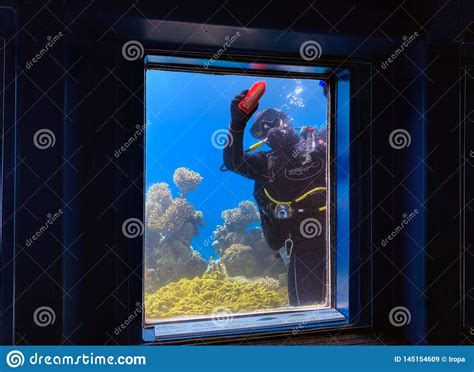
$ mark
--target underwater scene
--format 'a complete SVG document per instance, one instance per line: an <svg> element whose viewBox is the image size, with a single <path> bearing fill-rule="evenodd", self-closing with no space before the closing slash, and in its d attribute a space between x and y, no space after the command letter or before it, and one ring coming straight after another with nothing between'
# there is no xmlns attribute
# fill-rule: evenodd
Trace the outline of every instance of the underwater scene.
<svg viewBox="0 0 474 372"><path fill-rule="evenodd" d="M177 319L211 318L225 314L237 314L278 311L303 306L326 306L328 299L328 261L326 229L326 160L328 101L325 81L295 78L205 73L151 69L146 72L145 226L144 243L144 302L147 322ZM252 102L250 87L261 81L259 96ZM250 106L245 110L241 104L245 96Z"/></svg>

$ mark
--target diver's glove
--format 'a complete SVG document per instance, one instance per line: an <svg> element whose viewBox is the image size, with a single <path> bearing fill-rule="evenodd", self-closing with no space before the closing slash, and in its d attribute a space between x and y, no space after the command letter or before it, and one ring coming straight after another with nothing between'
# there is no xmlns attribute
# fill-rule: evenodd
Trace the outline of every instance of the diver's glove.
<svg viewBox="0 0 474 372"><path fill-rule="evenodd" d="M258 104L253 110L248 113L246 113L239 109L238 105L248 92L248 90L244 90L239 94L235 96L231 103L230 110L231 114L231 118L230 129L235 132L242 132L245 128L246 124L255 111L258 109Z"/></svg>

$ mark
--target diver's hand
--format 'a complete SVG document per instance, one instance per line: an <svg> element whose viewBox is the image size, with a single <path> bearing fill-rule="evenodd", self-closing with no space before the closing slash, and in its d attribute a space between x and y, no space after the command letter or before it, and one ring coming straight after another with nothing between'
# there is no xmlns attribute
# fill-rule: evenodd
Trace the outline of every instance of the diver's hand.
<svg viewBox="0 0 474 372"><path fill-rule="evenodd" d="M232 130L237 131L244 131L246 124L255 111L258 109L258 104L253 110L248 113L243 112L245 111L240 110L238 106L240 102L245 96L248 92L248 90L244 90L239 94L235 96L231 103L230 109L231 115L231 122L230 126Z"/></svg>

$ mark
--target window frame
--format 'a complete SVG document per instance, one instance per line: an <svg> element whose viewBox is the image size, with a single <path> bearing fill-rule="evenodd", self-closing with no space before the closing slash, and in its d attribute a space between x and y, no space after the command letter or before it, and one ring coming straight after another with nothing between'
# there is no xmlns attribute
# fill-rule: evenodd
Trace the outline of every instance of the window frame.
<svg viewBox="0 0 474 372"><path fill-rule="evenodd" d="M463 326L472 330L474 326L474 276L472 268L474 267L474 256L472 252L473 231L466 226L472 226L473 214L468 207L472 194L472 187L469 187L473 178L470 172L470 161L468 160L474 148L474 133L471 122L474 122L474 116L472 119L469 114L474 113L474 105L470 97L474 96L474 77L474 61L468 60L463 67L463 71L465 75L461 90L461 116L463 123L462 129L460 132L460 163L463 164L461 175L461 196L460 207L461 211L460 216L461 234L462 276L461 284L462 292L462 320Z"/></svg>
<svg viewBox="0 0 474 372"><path fill-rule="evenodd" d="M235 56L224 56L219 60L215 61L212 67L205 69L202 63L209 60L200 54L181 54L177 56L159 52L152 52L145 60L145 75L147 70L153 69L183 71L184 70L199 73L231 73L239 75L276 76L288 76L288 69L292 69L290 78L317 79L326 81L328 85L328 123L331 143L329 147L331 152L328 156L336 160L341 158L341 162L330 163L330 191L329 196L330 206L328 214L336 217L329 220L330 236L329 245L336 248L330 250L331 273L332 297L330 307L342 315L342 319L331 321L310 323L297 326L299 331L326 329L351 325L351 314L349 310L349 285L353 275L349 272L352 253L349 248L350 238L350 195L349 182L339 182L344 178L350 182L350 151L350 133L351 91L353 69L346 64L338 64L302 65L288 59L283 61L273 58L265 58L259 57L258 62L267 64L281 69L260 70L245 70L242 74L242 66L252 66L252 60L247 57ZM235 337L239 338L253 334L269 334L295 332L295 324L287 324L283 326L270 326L260 329L242 329L238 331L226 331L206 332L175 336L157 337L154 331L155 324L146 324L143 314L143 339L148 342L173 342L192 339L227 339ZM337 205L344 203L343 209L337 213L336 206L336 201ZM336 240L336 232L340 232L339 237L342 241L343 247ZM345 195L342 201L337 201L336 194ZM255 312L251 314L240 314L236 317L255 316ZM344 92L346 99L343 103L340 98ZM341 281L344 285L336 287L337 281ZM293 312L301 312L301 308L296 308ZM345 141L338 141L344 135ZM336 132L343 133L336 137ZM342 257L337 252L344 252ZM264 316L269 313L258 314ZM360 312L356 317L360 319ZM340 274L339 270L345 271ZM240 71L235 70L240 67Z"/></svg>
<svg viewBox="0 0 474 372"><path fill-rule="evenodd" d="M16 33L16 27L17 15L14 9L9 7L0 7L0 91L0 122L2 134L1 141L1 185L0 189L1 215L2 220L0 250L0 330L0 344L13 344L15 339L15 274L16 242L15 229L16 219L15 198L16 168L16 124L17 54L17 48L16 43L12 41Z"/></svg>

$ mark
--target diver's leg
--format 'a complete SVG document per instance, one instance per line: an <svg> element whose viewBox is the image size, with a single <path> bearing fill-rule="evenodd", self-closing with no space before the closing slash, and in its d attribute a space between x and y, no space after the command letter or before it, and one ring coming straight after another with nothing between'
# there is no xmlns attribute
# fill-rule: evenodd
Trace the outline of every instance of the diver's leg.
<svg viewBox="0 0 474 372"><path fill-rule="evenodd" d="M325 302L326 290L326 253L325 240L324 236L310 239L304 239L296 244L293 250L292 267L295 292L293 294L299 306L311 305Z"/></svg>

